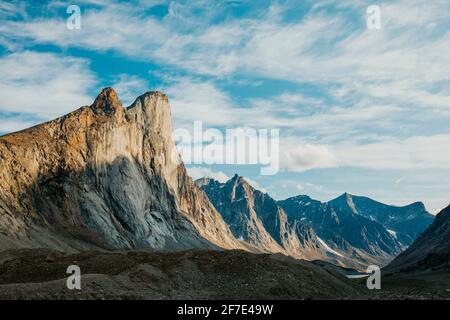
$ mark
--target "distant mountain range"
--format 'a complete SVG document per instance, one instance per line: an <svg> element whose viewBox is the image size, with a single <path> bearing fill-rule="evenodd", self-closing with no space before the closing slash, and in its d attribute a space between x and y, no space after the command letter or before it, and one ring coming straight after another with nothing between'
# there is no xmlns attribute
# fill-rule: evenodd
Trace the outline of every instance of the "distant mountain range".
<svg viewBox="0 0 450 320"><path fill-rule="evenodd" d="M196 180L197 185L203 189L229 226L234 236L264 250L272 251L281 250L291 256L329 261L339 265L360 268L369 264L385 265L411 244L414 239L433 222L434 216L427 212L421 202L402 207L390 206L365 197L354 196L346 193L339 197L326 203L314 200L307 196L301 195L277 202L267 194L256 190L246 182L244 178L236 176L223 184L209 178Z"/></svg>
<svg viewBox="0 0 450 320"><path fill-rule="evenodd" d="M326 255L327 249L317 236L313 229L299 220L291 220L275 200L268 195L255 189L243 178L236 175L231 179L223 184L211 179L201 179L196 181L197 185L204 190L215 207L222 215L223 219L230 227L231 231L236 238L253 246L265 252L281 252L296 257L310 260L315 259L323 259Z"/></svg>

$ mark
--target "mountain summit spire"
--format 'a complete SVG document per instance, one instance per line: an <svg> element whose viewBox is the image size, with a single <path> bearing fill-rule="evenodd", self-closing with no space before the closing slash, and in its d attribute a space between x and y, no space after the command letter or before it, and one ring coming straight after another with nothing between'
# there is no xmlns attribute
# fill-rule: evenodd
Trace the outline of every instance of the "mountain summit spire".
<svg viewBox="0 0 450 320"><path fill-rule="evenodd" d="M94 102L91 106L92 110L97 114L101 114L104 113L108 115L112 115L122 108L122 105L114 89L109 87L103 89L99 95L96 98Z"/></svg>

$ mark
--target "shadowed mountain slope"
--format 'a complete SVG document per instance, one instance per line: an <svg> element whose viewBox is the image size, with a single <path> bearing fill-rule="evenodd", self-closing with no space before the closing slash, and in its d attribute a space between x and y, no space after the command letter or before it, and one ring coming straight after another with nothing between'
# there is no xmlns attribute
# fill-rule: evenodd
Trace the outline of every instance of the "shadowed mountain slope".
<svg viewBox="0 0 450 320"><path fill-rule="evenodd" d="M450 278L450 206L440 212L431 226L405 251L396 258L386 269L389 271L403 271L446 270L449 280Z"/></svg>
<svg viewBox="0 0 450 320"><path fill-rule="evenodd" d="M425 228L430 222L429 214L420 206L413 205L404 207L395 207L382 204L368 198L358 197L346 193L341 196L327 203L315 200L307 196L297 196L277 202L288 215L290 219L300 220L315 230L318 236L329 244L331 248L344 252L345 256L358 261L363 261L367 264L385 265L409 245L412 238L420 228ZM411 223L422 224L413 226L412 231L406 226ZM402 226L396 231L390 229L399 225ZM382 225L384 221L388 225Z"/></svg>

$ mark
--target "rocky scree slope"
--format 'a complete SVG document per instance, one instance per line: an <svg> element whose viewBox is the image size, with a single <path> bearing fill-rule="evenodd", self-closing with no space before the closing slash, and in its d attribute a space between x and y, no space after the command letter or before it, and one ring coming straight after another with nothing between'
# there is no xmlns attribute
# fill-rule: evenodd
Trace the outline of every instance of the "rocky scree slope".
<svg viewBox="0 0 450 320"><path fill-rule="evenodd" d="M318 267L309 262L297 260L281 255L253 254L239 250L214 251L194 250L179 252L158 252L138 251L102 252L90 251L74 254L67 254L46 249L21 249L0 252L0 299L352 299L361 298L367 291L365 287L348 279L340 273ZM82 271L82 290L67 290L66 281L66 268L72 264L78 264Z"/></svg>

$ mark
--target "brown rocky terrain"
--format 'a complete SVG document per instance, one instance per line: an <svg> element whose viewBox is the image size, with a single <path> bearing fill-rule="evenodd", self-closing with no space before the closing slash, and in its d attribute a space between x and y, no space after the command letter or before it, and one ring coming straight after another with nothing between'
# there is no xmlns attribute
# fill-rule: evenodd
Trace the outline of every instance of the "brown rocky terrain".
<svg viewBox="0 0 450 320"><path fill-rule="evenodd" d="M367 290L364 279L350 280L344 276L355 271L337 267L331 264L322 263L318 264L302 260L296 260L280 254L253 254L243 251L207 251L195 250L167 253L143 251L89 251L76 254L69 254L46 249L20 249L0 252L0 299L208 299L280 299L284 300L321 299L450 299L450 280L444 273L425 276L415 275L382 275L381 290ZM68 275L66 272L68 265L77 264L81 270L81 290L68 290L66 283Z"/></svg>
<svg viewBox="0 0 450 320"><path fill-rule="evenodd" d="M357 298L365 292L359 284L352 283L341 274L320 268L309 262L292 259L282 255L250 254L243 251L201 251L195 250L183 252L165 253L134 251L112 252L85 252L77 254L69 254L43 249L7 251L0 253L0 299L342 299ZM82 275L81 285L82 290L69 290L66 285L67 267L73 264L80 266Z"/></svg>

